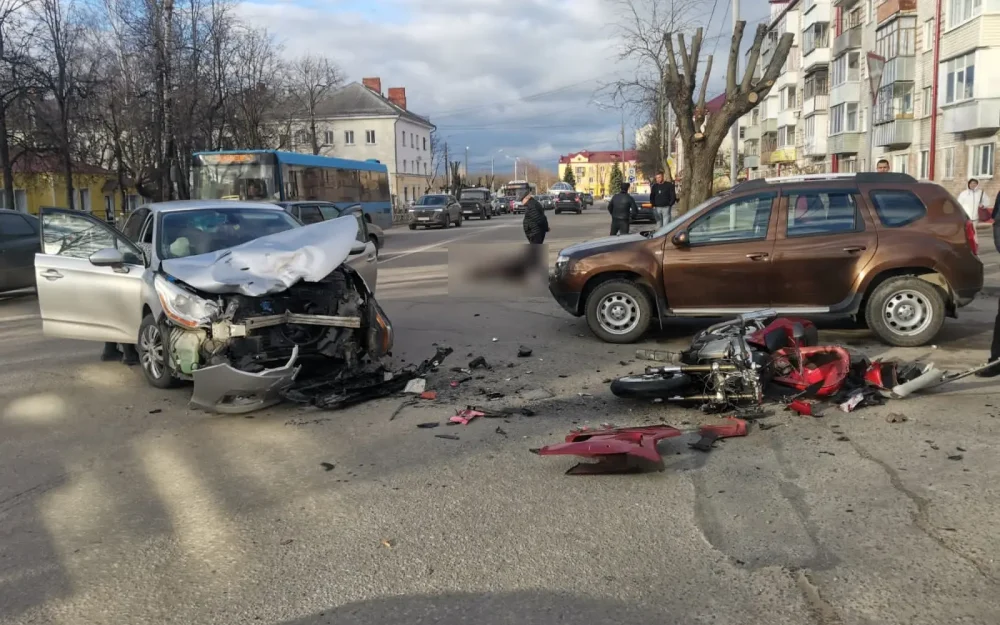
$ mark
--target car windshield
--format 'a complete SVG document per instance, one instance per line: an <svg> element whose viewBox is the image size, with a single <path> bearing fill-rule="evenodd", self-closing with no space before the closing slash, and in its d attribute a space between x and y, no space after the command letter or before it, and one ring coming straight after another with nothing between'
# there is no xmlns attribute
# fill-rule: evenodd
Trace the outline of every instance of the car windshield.
<svg viewBox="0 0 1000 625"><path fill-rule="evenodd" d="M439 206L445 204L445 196L422 196L416 204L422 206Z"/></svg>
<svg viewBox="0 0 1000 625"><path fill-rule="evenodd" d="M258 238L300 227L299 223L285 211L247 208L220 208L167 212L162 215L159 230L159 254L162 259L170 259L210 253L236 246Z"/></svg>
<svg viewBox="0 0 1000 625"><path fill-rule="evenodd" d="M460 196L460 199L467 200L484 200L488 199L488 194L484 191L463 191Z"/></svg>

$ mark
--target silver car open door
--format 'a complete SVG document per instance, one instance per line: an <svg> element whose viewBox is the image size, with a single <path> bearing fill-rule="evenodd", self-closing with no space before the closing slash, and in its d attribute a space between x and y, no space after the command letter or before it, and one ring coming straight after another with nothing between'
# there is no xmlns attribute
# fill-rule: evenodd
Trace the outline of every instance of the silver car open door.
<svg viewBox="0 0 1000 625"><path fill-rule="evenodd" d="M44 335L83 340L125 343L136 343L142 314L142 280L145 269L143 253L114 227L88 213L65 209L43 208L40 217L41 252L35 256L36 285Z"/></svg>
<svg viewBox="0 0 1000 625"><path fill-rule="evenodd" d="M368 236L366 223L361 210L349 210L344 213L349 212L354 215L358 222L357 246L359 251L355 254L354 249L346 262L362 276L372 293L376 292L378 272L377 262L378 258L377 249ZM364 250L360 251L360 244L364 244Z"/></svg>

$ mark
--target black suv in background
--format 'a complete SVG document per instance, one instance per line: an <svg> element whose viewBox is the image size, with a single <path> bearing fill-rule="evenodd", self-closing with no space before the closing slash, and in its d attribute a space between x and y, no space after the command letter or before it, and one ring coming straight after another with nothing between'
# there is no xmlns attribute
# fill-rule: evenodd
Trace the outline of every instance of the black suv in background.
<svg viewBox="0 0 1000 625"><path fill-rule="evenodd" d="M584 208L588 207L592 207L594 204L594 198L592 194L588 193L581 193L581 200Z"/></svg>
<svg viewBox="0 0 1000 625"><path fill-rule="evenodd" d="M565 211L569 211L581 214L584 208L580 193L565 191L558 194L555 203L554 212L558 214Z"/></svg>
<svg viewBox="0 0 1000 625"><path fill-rule="evenodd" d="M461 211L464 218L478 217L480 219L492 219L493 211L490 201L490 190L481 188L461 189L459 196L459 202L461 206Z"/></svg>

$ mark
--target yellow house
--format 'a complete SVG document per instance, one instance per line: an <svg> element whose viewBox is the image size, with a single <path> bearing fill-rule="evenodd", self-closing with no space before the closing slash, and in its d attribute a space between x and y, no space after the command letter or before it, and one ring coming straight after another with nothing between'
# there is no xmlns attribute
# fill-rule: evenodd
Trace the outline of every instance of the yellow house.
<svg viewBox="0 0 1000 625"><path fill-rule="evenodd" d="M618 189L609 189L610 176L615 163L621 165L624 154L623 180L631 183L632 190L638 192L648 192L649 185L636 166L637 154L635 150L617 151L584 151L559 157L558 172L560 181L564 179L567 166L572 169L576 183L575 189L580 192L587 193L600 197L617 193Z"/></svg>
<svg viewBox="0 0 1000 625"><path fill-rule="evenodd" d="M55 155L26 154L19 157L14 164L14 206L6 207L6 193L0 193L0 208L10 208L37 215L41 207L56 207L67 208L67 200L65 176L59 157ZM103 219L121 221L124 213L116 173L91 165L76 163L73 168L74 208L90 212ZM132 210L143 201L132 186L126 189L127 209ZM3 189L3 178L0 174L0 189Z"/></svg>

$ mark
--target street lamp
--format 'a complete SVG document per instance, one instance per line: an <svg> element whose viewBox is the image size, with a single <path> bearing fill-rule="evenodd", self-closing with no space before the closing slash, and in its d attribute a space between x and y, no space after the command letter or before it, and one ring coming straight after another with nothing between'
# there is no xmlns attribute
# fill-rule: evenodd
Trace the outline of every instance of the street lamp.
<svg viewBox="0 0 1000 625"><path fill-rule="evenodd" d="M495 155L503 152L503 149L498 149L491 157L491 186L495 186ZM493 190L495 189L490 189Z"/></svg>
<svg viewBox="0 0 1000 625"><path fill-rule="evenodd" d="M514 160L514 171L513 180L517 181L517 165L519 158L520 157L514 156L506 155L505 154L506 158Z"/></svg>
<svg viewBox="0 0 1000 625"><path fill-rule="evenodd" d="M465 174L467 181L469 178L468 160L469 150L469 146L466 146L465 151Z"/></svg>

